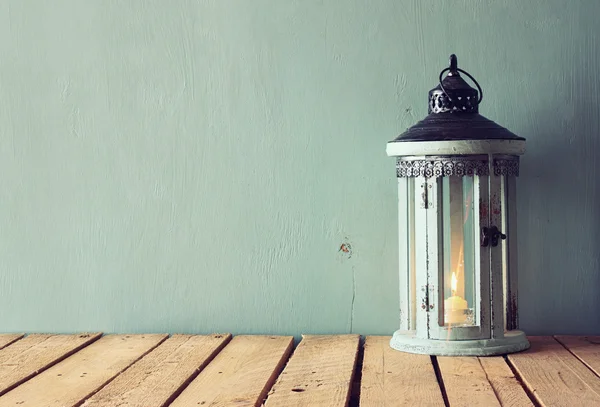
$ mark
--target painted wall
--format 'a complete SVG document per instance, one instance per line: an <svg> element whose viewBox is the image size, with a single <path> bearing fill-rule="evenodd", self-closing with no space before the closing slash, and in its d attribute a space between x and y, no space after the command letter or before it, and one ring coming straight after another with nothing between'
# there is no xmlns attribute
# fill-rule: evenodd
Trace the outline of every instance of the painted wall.
<svg viewBox="0 0 600 407"><path fill-rule="evenodd" d="M9 0L0 3L0 331L211 332L262 333L391 333L398 325L396 184L393 160L385 156L385 143L426 114L426 97L451 52L458 53L460 65L475 75L485 89L482 113L529 139L519 182L521 322L528 333L600 333L600 187L600 33L597 1L529 0L478 1L390 0L85 1L77 0L35 1Z"/></svg>

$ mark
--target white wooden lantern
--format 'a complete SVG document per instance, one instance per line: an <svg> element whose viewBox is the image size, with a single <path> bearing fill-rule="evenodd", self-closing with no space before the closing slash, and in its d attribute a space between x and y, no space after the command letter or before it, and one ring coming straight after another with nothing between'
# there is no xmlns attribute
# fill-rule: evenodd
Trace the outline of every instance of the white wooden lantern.
<svg viewBox="0 0 600 407"><path fill-rule="evenodd" d="M387 155L397 157L399 225L400 329L394 333L390 344L395 349L408 352L436 355L489 355L509 353L528 349L529 343L524 333L518 330L516 180L519 170L519 156L525 152L525 140L477 113L483 90L470 75L457 67L456 57L452 54L449 67L440 72L440 84L429 92L429 115L387 145ZM478 91L466 83L459 73L465 74L476 83Z"/></svg>

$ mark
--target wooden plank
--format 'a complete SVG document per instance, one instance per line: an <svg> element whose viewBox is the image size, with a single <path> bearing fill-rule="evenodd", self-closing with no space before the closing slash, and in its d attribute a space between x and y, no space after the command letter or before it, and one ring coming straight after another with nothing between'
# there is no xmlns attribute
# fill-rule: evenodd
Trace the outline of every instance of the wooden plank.
<svg viewBox="0 0 600 407"><path fill-rule="evenodd" d="M23 338L24 334L0 334L0 349L2 349L20 339Z"/></svg>
<svg viewBox="0 0 600 407"><path fill-rule="evenodd" d="M528 351L508 355L508 359L513 366L523 382L541 406L562 406L595 407L600 406L600 381L598 377L559 343L551 337L528 337L531 347Z"/></svg>
<svg viewBox="0 0 600 407"><path fill-rule="evenodd" d="M507 208L503 217L506 222L505 230L501 231L507 235L507 239L503 245L507 252L506 258L507 260L507 274L506 313L506 326L507 330L514 330L519 328L518 313L518 243L517 232L517 204L516 177L507 177L505 185L506 191L505 199Z"/></svg>
<svg viewBox="0 0 600 407"><path fill-rule="evenodd" d="M502 339L504 336L505 323L504 319L506 310L505 306L503 276L503 265L504 261L503 256L506 242L500 239L496 247L491 246L491 238L490 241L489 251L491 258L490 265L491 280L490 301L492 306L491 313L491 319L492 323L491 330L491 338ZM506 233L506 230L501 230L503 224L502 219L502 209L503 196L502 183L503 177L495 175L490 170L490 200L489 205L490 227L495 226L499 228L501 233ZM491 167L493 167L492 163L490 162Z"/></svg>
<svg viewBox="0 0 600 407"><path fill-rule="evenodd" d="M491 337L491 328L488 322L491 318L491 290L490 277L492 272L490 259L491 259L490 247L481 247L481 236L475 240L477 248L475 251L475 263L479 268L479 272L475 271L475 284L479 291L479 300L475 305L475 310L479 320L480 337ZM478 225L478 231L490 226L489 207L490 209L490 185L488 176L475 176L476 186L475 190L474 203L479 210L476 210L474 215L475 224Z"/></svg>
<svg viewBox="0 0 600 407"><path fill-rule="evenodd" d="M195 379L184 390L169 407L186 407L200 405L205 407L212 406L259 406L262 402L288 358L293 348L293 338L280 336L236 336Z"/></svg>
<svg viewBox="0 0 600 407"><path fill-rule="evenodd" d="M556 336L555 338L566 347L581 361L600 377L600 336Z"/></svg>
<svg viewBox="0 0 600 407"><path fill-rule="evenodd" d="M425 286L429 308L424 309L427 315L427 323L424 328L426 328L428 337L434 339L443 338L445 332L443 328L440 324L443 320L443 306L439 302L440 299L438 293L439 287L442 287L440 279L440 264L443 264L443 253L442 248L438 243L440 240L441 225L438 225L443 210L442 205L442 182L441 178L434 177L426 180L427 186L427 200L426 219L425 227L427 235L425 256L417 256L420 257L425 257L425 261L427 273L427 282Z"/></svg>
<svg viewBox="0 0 600 407"><path fill-rule="evenodd" d="M503 357L481 357L479 360L494 391L500 403L504 407L533 407L534 405L527 395L522 385L515 376Z"/></svg>
<svg viewBox="0 0 600 407"><path fill-rule="evenodd" d="M0 407L16 406L23 407L60 407L75 406L91 395L148 352L165 340L167 335L157 334L147 335L108 335L101 338L92 344L43 372L11 391L0 397Z"/></svg>
<svg viewBox="0 0 600 407"><path fill-rule="evenodd" d="M485 372L477 357L437 357L438 364L448 400L450 406L455 407L462 406L467 407L476 407L474 406L488 407L501 406L499 401L494 392L494 390L488 380Z"/></svg>
<svg viewBox="0 0 600 407"><path fill-rule="evenodd" d="M399 225L398 229L399 235L399 243L398 247L399 261L399 285L401 294L399 311L400 319L400 330L407 330L411 329L411 310L410 291L410 265L409 246L410 242L408 232L410 219L409 218L409 181L408 177L398 177L398 215Z"/></svg>
<svg viewBox="0 0 600 407"><path fill-rule="evenodd" d="M415 178L410 176L408 183L408 233L407 237L408 243L408 261L407 266L409 270L408 290L404 295L410 298L409 306L410 310L410 317L409 330L415 331L417 309L416 298L416 250L415 231L416 227L415 216L416 201L415 192Z"/></svg>
<svg viewBox="0 0 600 407"><path fill-rule="evenodd" d="M416 273L415 280L416 296L415 327L415 334L417 338L425 339L429 337L428 326L428 311L424 306L426 303L428 294L426 290L428 282L427 277L428 260L426 256L421 255L417 255L415 261L416 270L421 271ZM428 196L428 185L427 178L423 177L415 177L415 186L417 201L415 208L415 223L417 226L415 232L415 249L416 253L427 253L428 248L427 243L428 234L427 223L427 216L428 212L427 207L430 203L424 198ZM438 202L434 202L436 206Z"/></svg>
<svg viewBox="0 0 600 407"><path fill-rule="evenodd" d="M74 353L98 339L102 333L91 333L93 334L63 335L33 334L0 351L0 396L15 387Z"/></svg>
<svg viewBox="0 0 600 407"><path fill-rule="evenodd" d="M337 335L335 336L305 336L299 345L267 398L265 406L327 406L331 407L344 406L348 403L359 344L359 335Z"/></svg>
<svg viewBox="0 0 600 407"><path fill-rule="evenodd" d="M411 406L444 407L444 402L430 357L425 355L419 355L396 351L389 346L390 337L374 336L368 336L365 341L360 396L360 407L389 406Z"/></svg>
<svg viewBox="0 0 600 407"><path fill-rule="evenodd" d="M209 362L231 339L231 334L221 335L196 336L190 335L174 335L140 360L84 403L85 407L99 406L108 407L114 407L126 405L130 407L137 406L141 407L160 406L166 405L174 399L181 391Z"/></svg>

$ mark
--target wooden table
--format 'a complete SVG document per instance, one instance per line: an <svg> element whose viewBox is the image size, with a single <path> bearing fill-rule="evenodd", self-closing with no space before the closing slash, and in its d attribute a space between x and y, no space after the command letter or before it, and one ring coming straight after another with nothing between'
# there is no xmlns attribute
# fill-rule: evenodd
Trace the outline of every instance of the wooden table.
<svg viewBox="0 0 600 407"><path fill-rule="evenodd" d="M145 335L104 335L93 333L73 335L22 335L0 334L0 406L36 407L65 406L259 406L390 406L600 406L600 337L530 337L532 347L528 351L503 357L432 357L398 352L388 347L389 337L369 336L362 341L359 335L305 336L295 349L293 338L284 336L178 335L149 334Z"/></svg>

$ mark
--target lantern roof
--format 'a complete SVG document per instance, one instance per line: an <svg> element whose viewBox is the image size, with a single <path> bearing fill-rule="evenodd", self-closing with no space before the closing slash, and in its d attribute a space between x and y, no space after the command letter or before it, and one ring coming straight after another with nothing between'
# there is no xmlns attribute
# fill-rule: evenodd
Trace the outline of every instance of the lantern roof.
<svg viewBox="0 0 600 407"><path fill-rule="evenodd" d="M468 73L458 67L456 55L452 54L450 58L450 66L441 71L439 77L439 84L429 92L429 104L428 115L389 143L441 141L469 141L502 140L524 142L526 138L520 137L491 120L479 114L479 105L482 101L483 93L481 88L475 79ZM477 89L470 86L461 75L462 72L476 84ZM444 72L448 72L444 79L443 76Z"/></svg>

